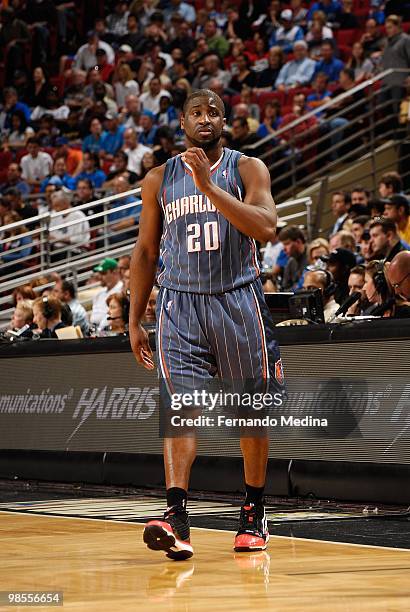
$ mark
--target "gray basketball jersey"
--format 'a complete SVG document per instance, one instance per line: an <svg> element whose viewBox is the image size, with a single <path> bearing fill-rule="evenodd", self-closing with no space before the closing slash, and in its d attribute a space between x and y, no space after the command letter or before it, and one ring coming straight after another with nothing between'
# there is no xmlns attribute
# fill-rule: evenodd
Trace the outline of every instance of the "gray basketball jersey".
<svg viewBox="0 0 410 612"><path fill-rule="evenodd" d="M251 282L259 276L260 272L254 240L237 230L215 207L209 199L196 188L190 167L178 155L167 161L158 200L162 210L163 224L160 252L162 266L158 279L159 285L179 291L206 294L214 294L223 293ZM237 164L242 153L224 148L221 158L211 168L211 178L215 184L238 199L243 200L245 194Z"/></svg>

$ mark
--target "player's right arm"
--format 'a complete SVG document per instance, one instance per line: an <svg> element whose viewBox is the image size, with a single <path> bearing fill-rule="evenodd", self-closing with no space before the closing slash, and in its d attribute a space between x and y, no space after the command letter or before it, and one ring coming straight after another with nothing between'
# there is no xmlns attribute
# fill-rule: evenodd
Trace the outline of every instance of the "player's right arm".
<svg viewBox="0 0 410 612"><path fill-rule="evenodd" d="M162 220L160 207L157 200L157 195L161 186L164 170L164 166L152 169L144 179L142 190L142 210L139 225L139 235L131 257L130 272L130 309L129 330L131 347L137 362L147 369L154 369L154 364L147 334L141 324L155 279L158 264L160 240L162 233Z"/></svg>

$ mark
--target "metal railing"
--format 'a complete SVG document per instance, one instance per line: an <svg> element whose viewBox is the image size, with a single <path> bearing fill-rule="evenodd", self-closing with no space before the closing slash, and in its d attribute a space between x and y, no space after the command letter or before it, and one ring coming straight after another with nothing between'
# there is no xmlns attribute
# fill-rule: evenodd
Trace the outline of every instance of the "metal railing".
<svg viewBox="0 0 410 612"><path fill-rule="evenodd" d="M397 112L388 96L389 88L385 83L385 79L395 73L409 74L410 70L401 69L395 70L389 69L341 94L310 111L257 142L244 148L245 153L258 157L266 163L270 171L273 195L280 198L295 197L304 189L315 182L325 180L331 173L339 170L343 165L354 161L365 155L370 157L371 170L364 178L370 178L374 192L377 187L376 175L378 170L376 160L377 147L389 140L399 143L407 136L406 129L399 126ZM304 131L299 133L298 128L313 118L317 119L316 127L308 134ZM334 120L348 118L348 124L336 126ZM339 110L336 107L351 99L352 103ZM410 168L401 174L404 179L410 175Z"/></svg>
<svg viewBox="0 0 410 612"><path fill-rule="evenodd" d="M30 218L0 227L0 257L17 256L9 261L3 260L1 266L1 287L4 282L22 274L28 269L33 272L48 270L53 262L64 260L69 263L81 258L88 252L92 254L103 253L115 242L118 246L134 243L137 235L138 225L115 231L115 227L118 223L118 219L109 219L112 214L132 209L139 205L141 189L139 188L118 194L104 197L89 203L75 206L67 210L56 212L46 212ZM64 233L70 228L84 223L88 226L90 237L86 242L75 242L56 248L61 239L51 240L52 233L56 231ZM79 219L56 224L55 220L66 215L71 211L80 211L84 212L84 217ZM134 202L121 205L114 208L110 207L111 203L130 196L138 196ZM30 242L14 246L14 242L29 238ZM14 236L14 231L22 227L28 230ZM93 211L99 207L103 209L87 216L86 212ZM19 256L30 247L32 251L27 255Z"/></svg>

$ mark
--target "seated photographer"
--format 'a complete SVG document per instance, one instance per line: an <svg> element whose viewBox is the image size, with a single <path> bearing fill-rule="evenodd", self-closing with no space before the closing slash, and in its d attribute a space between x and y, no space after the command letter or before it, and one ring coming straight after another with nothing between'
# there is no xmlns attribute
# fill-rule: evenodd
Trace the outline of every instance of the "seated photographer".
<svg viewBox="0 0 410 612"><path fill-rule="evenodd" d="M336 288L332 274L327 270L316 269L305 273L303 287L304 289L309 290L318 288L322 291L323 306L325 322L326 323L331 319L338 309L339 305L334 298L334 292Z"/></svg>
<svg viewBox="0 0 410 612"><path fill-rule="evenodd" d="M62 304L59 299L51 295L36 298L33 303L33 321L40 334L40 338L57 338L56 330L66 327L66 324L62 322Z"/></svg>
<svg viewBox="0 0 410 612"><path fill-rule="evenodd" d="M386 277L386 269L384 260L373 260L366 265L364 290L367 298L371 305L363 314L375 316L381 316L387 318L410 318L410 304L398 301L391 286Z"/></svg>

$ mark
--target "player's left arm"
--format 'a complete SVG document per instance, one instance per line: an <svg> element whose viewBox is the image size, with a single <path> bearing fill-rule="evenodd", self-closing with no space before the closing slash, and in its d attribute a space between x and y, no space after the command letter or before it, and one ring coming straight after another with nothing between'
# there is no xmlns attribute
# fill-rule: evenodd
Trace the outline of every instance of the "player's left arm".
<svg viewBox="0 0 410 612"><path fill-rule="evenodd" d="M233 225L241 232L261 242L273 241L276 231L277 216L274 202L271 193L271 179L266 165L259 159L242 156L239 161L238 167L245 191L245 198L243 202L219 187L213 183L210 175L209 162L207 157L203 150L195 147L187 150L183 155L185 159L192 168L194 181L198 189L209 198L212 203L225 217Z"/></svg>

